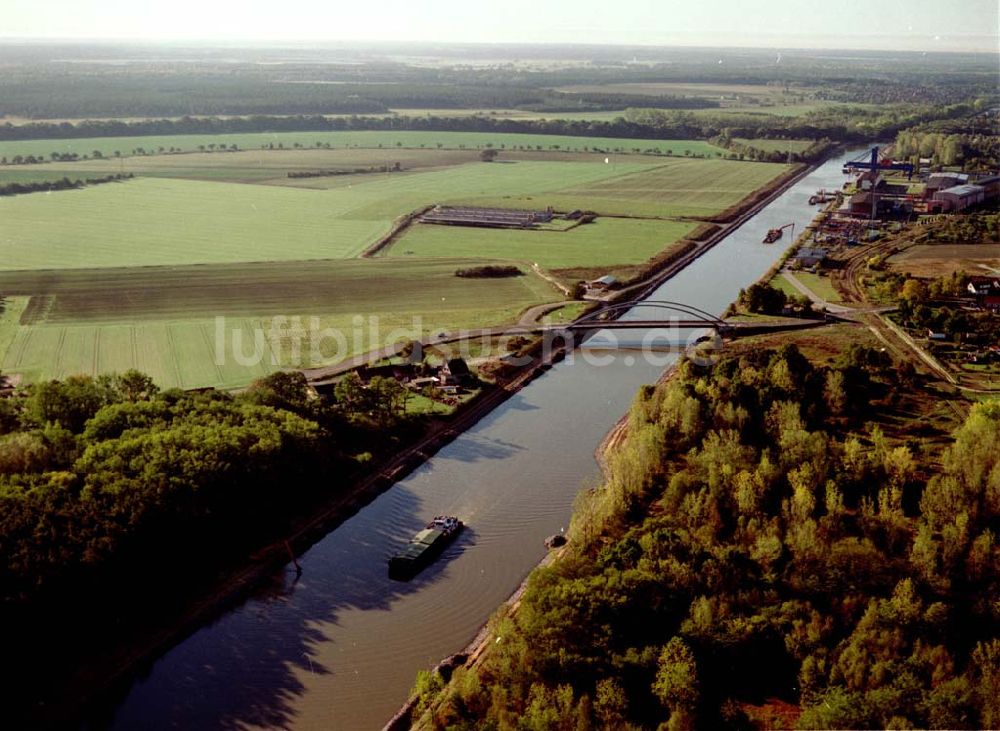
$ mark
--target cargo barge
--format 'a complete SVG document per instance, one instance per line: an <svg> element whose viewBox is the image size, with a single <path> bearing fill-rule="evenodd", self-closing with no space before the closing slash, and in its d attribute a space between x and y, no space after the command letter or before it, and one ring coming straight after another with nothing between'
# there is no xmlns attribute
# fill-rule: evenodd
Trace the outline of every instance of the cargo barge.
<svg viewBox="0 0 1000 731"><path fill-rule="evenodd" d="M404 548L389 559L388 566L390 579L406 580L414 576L443 551L444 547L465 527L461 520L453 516L437 516L430 521L425 528L416 534Z"/></svg>

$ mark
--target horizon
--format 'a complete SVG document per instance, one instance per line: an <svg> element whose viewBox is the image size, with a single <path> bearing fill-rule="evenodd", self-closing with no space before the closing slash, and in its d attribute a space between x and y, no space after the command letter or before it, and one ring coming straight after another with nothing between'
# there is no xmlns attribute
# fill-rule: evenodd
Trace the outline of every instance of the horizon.
<svg viewBox="0 0 1000 731"><path fill-rule="evenodd" d="M612 8L593 2L507 0L501 10L489 4L471 6L459 0L384 0L376 6L332 8L318 0L289 0L278 13L260 0L247 0L236 14L226 7L204 6L189 0L153 0L136 7L122 8L108 0L51 0L44 9L27 0L10 0L0 41L156 44L410 44L600 46L872 51L932 53L1000 53L1000 7L992 0L969 0L958 8L944 7L934 0L890 0L876 5L858 0L846 0L838 5L810 7L807 14L794 0L773 0L762 7L733 0L706 0L698 4L655 3L650 0L621 0ZM504 22L496 20L502 10Z"/></svg>
<svg viewBox="0 0 1000 731"><path fill-rule="evenodd" d="M242 37L238 38L184 37L23 36L0 34L0 44L21 45L66 45L157 48L189 48L280 49L285 48L322 50L341 48L375 48L458 49L465 48L604 49L734 51L790 51L896 53L919 55L965 55L1000 56L1000 48L944 46L927 50L914 48L874 45L876 40L885 36L871 35L871 44L839 45L826 36L829 43L811 45L803 41L799 43L720 44L686 43L681 41L656 43L617 42L480 40L459 41L447 40L396 40L380 38L361 39L288 38ZM993 38L984 34L982 38Z"/></svg>

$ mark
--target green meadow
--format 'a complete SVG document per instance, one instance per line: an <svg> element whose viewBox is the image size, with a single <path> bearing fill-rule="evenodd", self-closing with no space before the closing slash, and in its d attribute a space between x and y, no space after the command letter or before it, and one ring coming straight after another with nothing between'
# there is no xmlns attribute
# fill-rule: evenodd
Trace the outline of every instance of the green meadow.
<svg viewBox="0 0 1000 731"><path fill-rule="evenodd" d="M389 256L404 258L454 256L504 258L536 263L548 269L599 267L640 264L677 241L694 228L693 223L647 219L601 218L565 231L493 229L421 224L413 226L389 250Z"/></svg>
<svg viewBox="0 0 1000 731"><path fill-rule="evenodd" d="M472 196L494 202L513 192L542 196L567 184L585 186L612 175L648 169L648 165L619 165L616 170L602 163L523 162L499 165L479 163L417 174L367 178L360 183L327 190L313 190L181 180L141 178L76 190L0 198L1 239L6 255L0 263L0 270L156 265L341 258L354 256L389 230L394 219L414 209L433 203Z"/></svg>
<svg viewBox="0 0 1000 731"><path fill-rule="evenodd" d="M529 306L564 296L531 269L531 262L566 276L597 270L624 272L674 244L697 223L677 216L711 216L781 173L785 166L711 159L592 152L599 145L631 151L633 145L706 155L715 149L707 144L510 135L357 132L301 135L303 145L329 140L341 149L287 149L296 137L284 135L285 150L139 156L127 159L0 167L0 180L30 180L29 175L94 177L127 168L136 178L82 189L0 197L0 291L7 305L0 322L0 369L29 381L136 367L151 374L163 385L236 387L277 368L324 364L383 345L389 329L416 335L512 322ZM378 260L356 258L405 214L426 205L458 203L569 210L581 208L604 214L596 222L564 231L496 231L416 225ZM253 352L255 333L290 319L299 324L266 343L259 359L216 358L216 317L225 316L229 355L235 330L245 351ZM454 271L488 261L522 261L526 276L496 280L457 278ZM404 172L290 179L287 171L377 165L400 160ZM346 345L308 332L313 317L318 328L353 334ZM498 163L481 163L475 146L507 146ZM354 329L367 316L377 317L382 333ZM84 150L91 140L65 142Z"/></svg>
<svg viewBox="0 0 1000 731"><path fill-rule="evenodd" d="M278 368L321 365L392 342L451 329L484 327L511 321L533 304L561 299L563 295L526 267L524 276L492 280L457 278L454 271L482 262L468 259L438 259L415 262L355 259L300 262L0 273L0 290L8 294L11 306L0 322L0 345L8 344L0 365L1 370L33 380L138 368L153 375L161 385L189 388L210 385L235 388ZM256 330L265 334L260 358L254 359ZM223 358L217 358L219 332L224 333Z"/></svg>
<svg viewBox="0 0 1000 731"><path fill-rule="evenodd" d="M52 153L91 155L97 150L105 157L128 156L140 148L147 153L164 152L174 148L184 152L193 152L211 145L228 147L235 145L240 149L259 149L270 146L283 148L324 146L387 149L415 148L442 149L478 149L491 146L500 149L522 149L583 151L592 149L630 151L637 149L662 153L715 155L723 150L704 141L692 140L640 140L597 137L481 132L379 131L335 131L331 132L289 132L206 135L169 135L11 141L0 141L0 157L11 159L17 155L49 158Z"/></svg>
<svg viewBox="0 0 1000 731"><path fill-rule="evenodd" d="M679 216L710 217L735 204L751 192L765 185L786 170L787 166L773 163L741 162L713 159L671 159L643 170L629 171L625 165L617 166L620 174L580 184L567 180L567 184L541 199L530 195L510 196L500 199L465 198L462 202L481 205L485 203L518 207L554 206L558 210L571 210L575 208L588 208L606 215L660 217L675 217Z"/></svg>

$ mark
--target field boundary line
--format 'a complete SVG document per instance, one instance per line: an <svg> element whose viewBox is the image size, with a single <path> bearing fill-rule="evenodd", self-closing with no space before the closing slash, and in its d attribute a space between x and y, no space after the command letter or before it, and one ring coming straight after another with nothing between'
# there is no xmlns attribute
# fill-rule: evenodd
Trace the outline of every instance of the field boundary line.
<svg viewBox="0 0 1000 731"><path fill-rule="evenodd" d="M178 361L177 348L173 333L171 329L171 323L164 323L164 328L170 352L170 362L174 371L176 382L178 387L183 388L184 386L180 364Z"/></svg>
<svg viewBox="0 0 1000 731"><path fill-rule="evenodd" d="M63 356L63 352L66 335L67 326L62 326L59 331L59 337L56 348L56 356L55 360L59 379L65 378L65 368Z"/></svg>
<svg viewBox="0 0 1000 731"><path fill-rule="evenodd" d="M21 367L23 364L24 355L30 340L34 332L32 328L24 325L19 325L19 334L23 333L23 337L21 337L18 346L16 359L14 363L15 367Z"/></svg>
<svg viewBox="0 0 1000 731"><path fill-rule="evenodd" d="M214 342L208 331L208 323L201 323L198 328L201 334L204 343L210 354L211 354L214 348ZM220 384L224 383L224 378L221 365L216 358L211 358L211 360Z"/></svg>
<svg viewBox="0 0 1000 731"><path fill-rule="evenodd" d="M92 372L95 377L100 373L100 357L101 337L102 327L97 325L94 329L93 340L93 352L91 360Z"/></svg>
<svg viewBox="0 0 1000 731"><path fill-rule="evenodd" d="M375 257L378 253L392 245L414 222L418 218L434 208L437 204L430 204L414 210L396 219L390 227L389 231L359 253L356 258L370 259Z"/></svg>

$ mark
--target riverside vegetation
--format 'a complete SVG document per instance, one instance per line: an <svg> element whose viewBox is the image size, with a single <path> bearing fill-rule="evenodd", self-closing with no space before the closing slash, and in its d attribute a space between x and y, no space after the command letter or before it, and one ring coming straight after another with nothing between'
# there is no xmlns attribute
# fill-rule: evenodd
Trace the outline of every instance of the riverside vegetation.
<svg viewBox="0 0 1000 731"><path fill-rule="evenodd" d="M277 373L256 382L243 393L160 391L148 376L133 370L119 375L80 376L33 385L0 402L0 633L8 660L19 665L19 678L8 687L20 700L11 712L15 719L38 694L68 682L77 657L88 659L121 649L131 636L145 637L150 625L182 615L191 599L211 589L234 567L246 566L247 556L286 535L297 521L347 494L367 464L393 454L424 430L424 418L407 414L405 389L393 379L377 377L364 389L356 379L345 379L332 398L308 398L301 373ZM62 659L57 669L50 661L55 654Z"/></svg>
<svg viewBox="0 0 1000 731"><path fill-rule="evenodd" d="M535 571L516 614L504 610L492 619L486 659L471 669L457 669L444 693L440 676L421 672L416 687L423 727L471 729L710 728L784 727L819 728L994 728L1000 725L1000 640L997 636L1000 582L1000 401L978 402L950 438L925 424L904 440L889 438L877 425L865 424L923 390L908 367L896 368L882 352L857 343L830 365L814 365L792 344L777 349L748 349L704 371L686 361L666 384L642 390L630 411L628 439L609 456L609 474L603 487L582 494L574 510L569 551L550 567Z"/></svg>
<svg viewBox="0 0 1000 731"><path fill-rule="evenodd" d="M307 506L330 498L351 482L336 475L348 475L376 454L392 453L421 419L406 415L405 389L393 379L377 377L369 389L347 378L332 399L309 399L303 374L280 372L257 381L244 393L160 391L147 375L131 370L123 374L75 377L33 385L0 403L0 579L2 607L8 610L83 587L108 583L140 567L176 561L177 556L231 541L245 549Z"/></svg>

